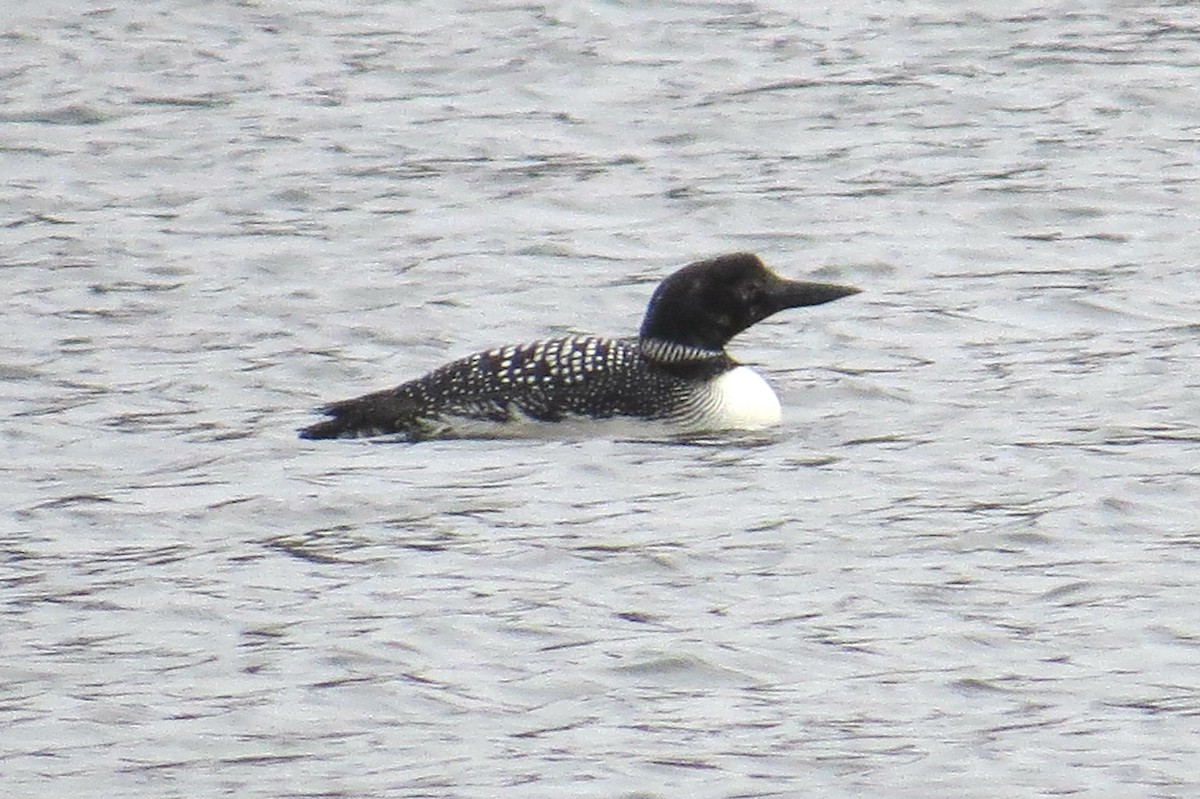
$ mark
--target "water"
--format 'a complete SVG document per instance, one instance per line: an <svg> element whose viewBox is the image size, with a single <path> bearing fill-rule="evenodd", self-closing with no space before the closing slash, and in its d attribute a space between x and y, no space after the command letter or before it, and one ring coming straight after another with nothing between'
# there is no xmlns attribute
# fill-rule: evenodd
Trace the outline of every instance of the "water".
<svg viewBox="0 0 1200 799"><path fill-rule="evenodd" d="M0 259L7 292L0 339L4 424L0 775L12 795L593 797L1195 795L1200 706L1198 335L1200 28L1193 5L1168 3L852 4L796 10L791 3L561 4L217 4L174 1L123 6L21 5L9 11L0 48ZM864 295L770 320L739 338L734 351L769 376L786 408L779 431L677 444L599 439L394 445L296 440L314 404L389 385L484 346L570 332L629 333L658 277L691 259L740 248L759 252L782 273L856 283Z"/></svg>

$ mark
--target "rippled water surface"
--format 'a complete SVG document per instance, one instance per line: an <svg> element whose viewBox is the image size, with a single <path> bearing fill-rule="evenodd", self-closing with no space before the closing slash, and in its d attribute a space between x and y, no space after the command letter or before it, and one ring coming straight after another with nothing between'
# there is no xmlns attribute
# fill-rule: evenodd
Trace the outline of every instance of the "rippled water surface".
<svg viewBox="0 0 1200 799"><path fill-rule="evenodd" d="M1197 796L1200 728L1200 276L1200 15L1187 3L549 3L19 3L0 26L0 224L2 431L0 773L17 796L859 797ZM738 338L734 353L766 374L785 404L785 424L769 434L672 443L604 438L513 442L300 442L294 435L318 403L384 387L479 348L567 332L631 333L657 278L690 259L752 249L783 273L855 283L863 295L774 318Z"/></svg>

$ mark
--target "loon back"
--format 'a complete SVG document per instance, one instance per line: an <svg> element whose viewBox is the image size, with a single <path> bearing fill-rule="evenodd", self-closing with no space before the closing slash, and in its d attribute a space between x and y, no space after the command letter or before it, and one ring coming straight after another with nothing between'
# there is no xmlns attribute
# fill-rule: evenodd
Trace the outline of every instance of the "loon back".
<svg viewBox="0 0 1200 799"><path fill-rule="evenodd" d="M461 436L464 430L488 430L488 424L500 426L522 421L560 422L572 417L602 419L621 416L686 423L689 395L694 389L693 380L656 368L642 355L637 340L588 337L559 338L483 351L445 365L424 376L393 388L325 406L321 411L332 418L301 431L303 438L357 437L401 433L413 440ZM726 368L725 358L716 358L702 370L717 374Z"/></svg>
<svg viewBox="0 0 1200 799"><path fill-rule="evenodd" d="M733 360L723 347L738 332L784 308L824 303L859 291L851 287L786 280L773 273L753 254L734 254L692 264L667 277L654 292L637 339L613 339L590 336L567 337L502 347L470 355L396 387L324 406L320 411L331 418L301 430L301 438L315 439L400 434L412 441L430 438L504 434L521 421L554 423L574 418L603 419L619 417L662 422L679 431L753 429L779 422L779 402L762 377Z"/></svg>

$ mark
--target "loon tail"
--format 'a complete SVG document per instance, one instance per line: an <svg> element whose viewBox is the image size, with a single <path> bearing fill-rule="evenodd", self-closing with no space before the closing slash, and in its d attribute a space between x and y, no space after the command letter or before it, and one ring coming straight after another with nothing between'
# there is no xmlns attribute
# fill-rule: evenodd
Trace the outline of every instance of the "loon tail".
<svg viewBox="0 0 1200 799"><path fill-rule="evenodd" d="M312 440L327 439L332 439L344 437L356 437L358 426L348 421L346 417L335 417L301 429L299 433L299 438Z"/></svg>
<svg viewBox="0 0 1200 799"><path fill-rule="evenodd" d="M413 421L411 412L406 414L403 404L392 389L330 404L318 410L330 418L299 430L299 438L315 440L320 439L350 438L408 432Z"/></svg>

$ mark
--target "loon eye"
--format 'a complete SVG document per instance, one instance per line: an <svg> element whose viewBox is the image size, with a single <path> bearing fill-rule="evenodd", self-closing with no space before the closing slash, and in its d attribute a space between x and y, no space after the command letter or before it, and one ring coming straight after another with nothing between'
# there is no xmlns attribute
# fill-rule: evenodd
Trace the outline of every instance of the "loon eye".
<svg viewBox="0 0 1200 799"><path fill-rule="evenodd" d="M745 302L752 305L759 305L763 303L766 297L766 292L762 283L757 280L746 285L743 289L742 296Z"/></svg>

